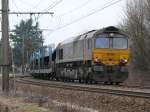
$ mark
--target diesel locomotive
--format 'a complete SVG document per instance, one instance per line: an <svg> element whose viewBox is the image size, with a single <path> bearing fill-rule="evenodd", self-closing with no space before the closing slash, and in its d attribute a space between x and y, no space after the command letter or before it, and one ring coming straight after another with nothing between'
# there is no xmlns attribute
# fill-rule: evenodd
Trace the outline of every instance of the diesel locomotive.
<svg viewBox="0 0 150 112"><path fill-rule="evenodd" d="M129 49L128 44L129 46L128 36L121 30L113 26L111 26L98 30L93 30L77 36L68 39L58 44L58 45L55 50L49 50L50 52L46 55L42 55L39 53L40 56L33 58L33 55L30 65L30 73L35 77L42 78L59 80L66 81L72 81L76 80L80 82L87 82L85 83L92 82L98 82L100 81L105 83L118 84L122 82L128 78L128 74L129 54ZM46 50L43 51L46 52Z"/></svg>

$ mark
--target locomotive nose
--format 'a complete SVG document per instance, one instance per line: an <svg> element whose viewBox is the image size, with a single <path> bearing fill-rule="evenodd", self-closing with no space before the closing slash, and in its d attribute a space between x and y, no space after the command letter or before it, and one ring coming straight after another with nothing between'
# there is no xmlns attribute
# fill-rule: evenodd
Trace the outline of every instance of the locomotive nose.
<svg viewBox="0 0 150 112"><path fill-rule="evenodd" d="M93 53L93 63L97 63L107 65L109 66L118 65L122 62L124 62L124 59L126 61L127 60L128 62L128 51L124 50L123 51L119 50L110 50L112 51L108 50L94 50Z"/></svg>

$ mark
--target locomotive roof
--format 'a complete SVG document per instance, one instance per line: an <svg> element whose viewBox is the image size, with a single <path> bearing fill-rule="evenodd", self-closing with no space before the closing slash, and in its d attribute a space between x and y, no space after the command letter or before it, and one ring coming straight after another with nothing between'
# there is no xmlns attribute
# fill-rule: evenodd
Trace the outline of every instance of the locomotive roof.
<svg viewBox="0 0 150 112"><path fill-rule="evenodd" d="M63 45L64 44L70 43L74 41L77 41L77 40L82 40L83 38L85 38L85 36L86 36L86 38L91 38L94 35L97 30L92 30L77 36L69 38L61 42L61 43L59 43L59 45ZM87 36L86 35L87 35Z"/></svg>
<svg viewBox="0 0 150 112"><path fill-rule="evenodd" d="M81 40L85 38L92 38L94 35L104 33L119 33L123 35L126 35L123 31L113 26L108 26L110 27L106 27L99 30L93 30L89 31L77 36L69 38L65 40L60 43L59 44L59 45L63 45L69 43L79 40Z"/></svg>
<svg viewBox="0 0 150 112"><path fill-rule="evenodd" d="M127 36L127 34L122 30L113 26L108 26L110 27L106 27L97 31L95 34L95 35L105 33L119 33L119 34Z"/></svg>

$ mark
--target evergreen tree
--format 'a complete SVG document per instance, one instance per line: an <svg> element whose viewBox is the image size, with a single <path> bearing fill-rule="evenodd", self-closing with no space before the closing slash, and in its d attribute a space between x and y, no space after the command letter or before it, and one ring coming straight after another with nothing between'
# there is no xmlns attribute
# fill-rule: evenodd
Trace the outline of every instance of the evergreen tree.
<svg viewBox="0 0 150 112"><path fill-rule="evenodd" d="M17 25L16 24L15 29L10 35L10 40L12 41L12 45L13 57L14 64L20 66L22 64L22 60L23 52L24 50L24 57L25 63L27 63L27 59L29 55L30 56L32 52L41 47L43 43L42 31L39 29L39 25L38 21L35 25L32 24L34 24L32 19L30 19L26 21L22 20L19 25Z"/></svg>

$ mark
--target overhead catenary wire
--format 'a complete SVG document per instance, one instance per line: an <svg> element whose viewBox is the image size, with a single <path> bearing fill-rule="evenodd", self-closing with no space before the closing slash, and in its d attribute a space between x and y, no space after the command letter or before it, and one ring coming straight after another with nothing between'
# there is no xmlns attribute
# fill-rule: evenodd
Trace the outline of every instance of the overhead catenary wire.
<svg viewBox="0 0 150 112"><path fill-rule="evenodd" d="M31 14L29 15L38 14L42 15L45 14L49 14L53 15L54 13L55 12L44 11L45 9L42 11L35 11L37 12L29 11L23 11L25 12L22 11L18 12L20 11L16 12L15 11L13 12L9 12L9 14L19 14L17 15L22 14L24 14L22 15L27 14ZM19 10L19 9L15 2L13 1L11 2L13 2L15 7L16 7L17 10ZM56 6L58 4L55 4L52 8ZM21 1L27 3L25 1L21 0ZM61 0L61 1L62 1L63 0ZM40 2L40 1L39 0L39 2ZM48 8L49 8L49 7L48 6Z"/></svg>
<svg viewBox="0 0 150 112"><path fill-rule="evenodd" d="M57 0L51 4L45 9L41 12L47 12L51 9L55 7L63 1L64 0ZM44 15L42 14L40 14L37 19L38 19ZM53 16L54 12L53 14L50 15Z"/></svg>
<svg viewBox="0 0 150 112"><path fill-rule="evenodd" d="M15 1L16 0L11 0L18 12L20 10L17 5ZM22 17L24 18L23 14ZM18 14L17 15L18 17Z"/></svg>
<svg viewBox="0 0 150 112"><path fill-rule="evenodd" d="M88 0L79 6L75 8L74 9L60 15L61 16L55 17L56 19L57 17L59 24L60 25L61 25L60 20L61 22L62 17L68 14L70 14L86 6L91 0ZM109 4L110 4L116 0L110 0L112 1L109 0L105 5L104 3L105 6ZM94 9L94 11L95 11L95 10ZM53 18L53 19L54 19L55 18Z"/></svg>
<svg viewBox="0 0 150 112"><path fill-rule="evenodd" d="M51 9L55 7L63 1L64 0L57 0L51 4L45 9L41 12L45 12L46 11L47 12ZM39 18L42 16L44 15L40 15Z"/></svg>
<svg viewBox="0 0 150 112"><path fill-rule="evenodd" d="M124 0L118 0L114 2L113 1L113 0L109 3L111 4L106 3L109 4L99 9L97 9L97 10L90 13L84 16L82 16L82 17L75 20L70 23L64 25L60 27L56 28L52 30L49 31L51 32L46 35L47 36L51 35L50 34L55 32L56 31L64 28L77 22L81 20L94 14L105 9L114 5Z"/></svg>
<svg viewBox="0 0 150 112"><path fill-rule="evenodd" d="M105 9L114 5L124 0L118 0L113 2L112 2L105 6L99 9L93 11L77 19L75 19L75 20L60 27L54 29L53 32L61 29L73 24L85 18L95 14L96 13L97 13L104 10ZM51 33L51 32L50 31L50 33Z"/></svg>
<svg viewBox="0 0 150 112"><path fill-rule="evenodd" d="M9 12L9 14L13 14L20 15L31 14L29 15L37 14L41 16L37 16L39 17L35 19L39 19L42 15L47 14L51 14L52 15L55 13L53 12L49 12L47 11L53 8L62 2L64 0L57 0L54 2L45 9L43 11L39 12L30 12L32 11L26 12L20 12L22 11L18 12ZM15 2L13 1L11 2L13 2L15 7L16 7L17 10L19 10L19 9ZM42 31L52 31L52 29L45 29ZM23 2L26 4L28 3L23 0L20 1ZM13 30L9 31L12 32L12 31ZM39 4L39 3L38 2L38 4Z"/></svg>
<svg viewBox="0 0 150 112"><path fill-rule="evenodd" d="M18 12L19 10L19 9L15 1L16 0L11 0L17 10Z"/></svg>
<svg viewBox="0 0 150 112"><path fill-rule="evenodd" d="M86 1L80 5L73 9L60 15L61 16L63 16L76 11L84 7L90 3L91 1L92 0L88 0ZM113 2L115 0L112 0L106 3L107 4Z"/></svg>
<svg viewBox="0 0 150 112"><path fill-rule="evenodd" d="M63 0L57 0L51 4L45 9L42 11L48 11L53 8L60 4Z"/></svg>
<svg viewBox="0 0 150 112"><path fill-rule="evenodd" d="M92 1L90 0L88 0L86 1L80 5L73 9L60 15L61 16L57 17L59 20L59 26L61 24L61 20L62 16L66 15L80 9L80 8L84 7L90 2ZM52 20L53 19L51 19L50 24Z"/></svg>
<svg viewBox="0 0 150 112"><path fill-rule="evenodd" d="M53 8L60 4L63 0L57 0L54 2L45 9L42 11L48 11ZM42 14L38 16L38 19L44 15ZM50 31L52 31L51 28ZM53 18L53 15L52 16Z"/></svg>
<svg viewBox="0 0 150 112"><path fill-rule="evenodd" d="M17 0L21 2L19 3L26 5L27 6L31 6L32 8L33 5L24 0Z"/></svg>
<svg viewBox="0 0 150 112"><path fill-rule="evenodd" d="M73 12L80 9L80 8L84 7L90 2L92 1L90 0L88 0L86 1L80 5L73 9L60 15L61 16L63 16Z"/></svg>
<svg viewBox="0 0 150 112"><path fill-rule="evenodd" d="M35 15L35 14L39 16L36 17L36 21L38 21L39 17L40 17L40 15L49 14L52 16L54 14L54 12L49 12L47 11L47 12L41 11L41 12L32 12L33 11L23 12L23 11L21 11L19 12L20 9L18 7L16 3L15 0L12 0L12 2L17 10L17 12L14 11L14 12L9 12L9 14L12 14L13 15L14 14L15 15L16 13L17 17L18 17L18 15L22 15L23 18L25 18L24 15L28 15L29 14L30 15L30 18L32 15ZM52 31L52 29L41 29L42 31ZM63 0L59 1L59 3L57 2L57 3L55 3L55 4L53 3L54 4L53 7L51 7L52 9L54 7L58 4ZM42 0L38 2L36 6L39 4ZM21 2L25 2L26 5L26 2L22 0L21 0ZM9 32L13 32L13 30L11 30ZM50 8L50 6L48 8ZM0 12L0 13L2 13ZM52 5L51 5L52 6ZM0 32L1 32L1 31Z"/></svg>
<svg viewBox="0 0 150 112"><path fill-rule="evenodd" d="M36 8L38 8L39 4L40 6L42 2L43 4L43 0L41 0L34 6L33 7L30 11Z"/></svg>
<svg viewBox="0 0 150 112"><path fill-rule="evenodd" d="M106 6L104 6L104 7L93 11L79 18L72 21L71 22L64 25L56 28L52 30L53 29L50 29L48 30L52 32L53 30L53 32L57 30L61 29L75 23L81 20L94 14L98 12L103 10L104 9L113 5L123 0L118 0L114 2L109 4ZM42 11L46 11L47 9L47 11L53 8L63 1L64 0L58 0L54 2L49 6L45 9ZM28 12L21 13L21 12L17 14L24 14L27 13L25 14L30 13ZM39 19L39 17L40 17L44 14L42 13L38 13L41 15L37 18ZM36 14L34 12L30 12L31 13L29 14ZM15 12L10 12L12 15L14 13L15 15ZM88 3L90 1L87 1L85 2L86 5L86 2ZM72 10L70 11L68 12L70 12L74 11ZM47 29L46 31L48 31Z"/></svg>

